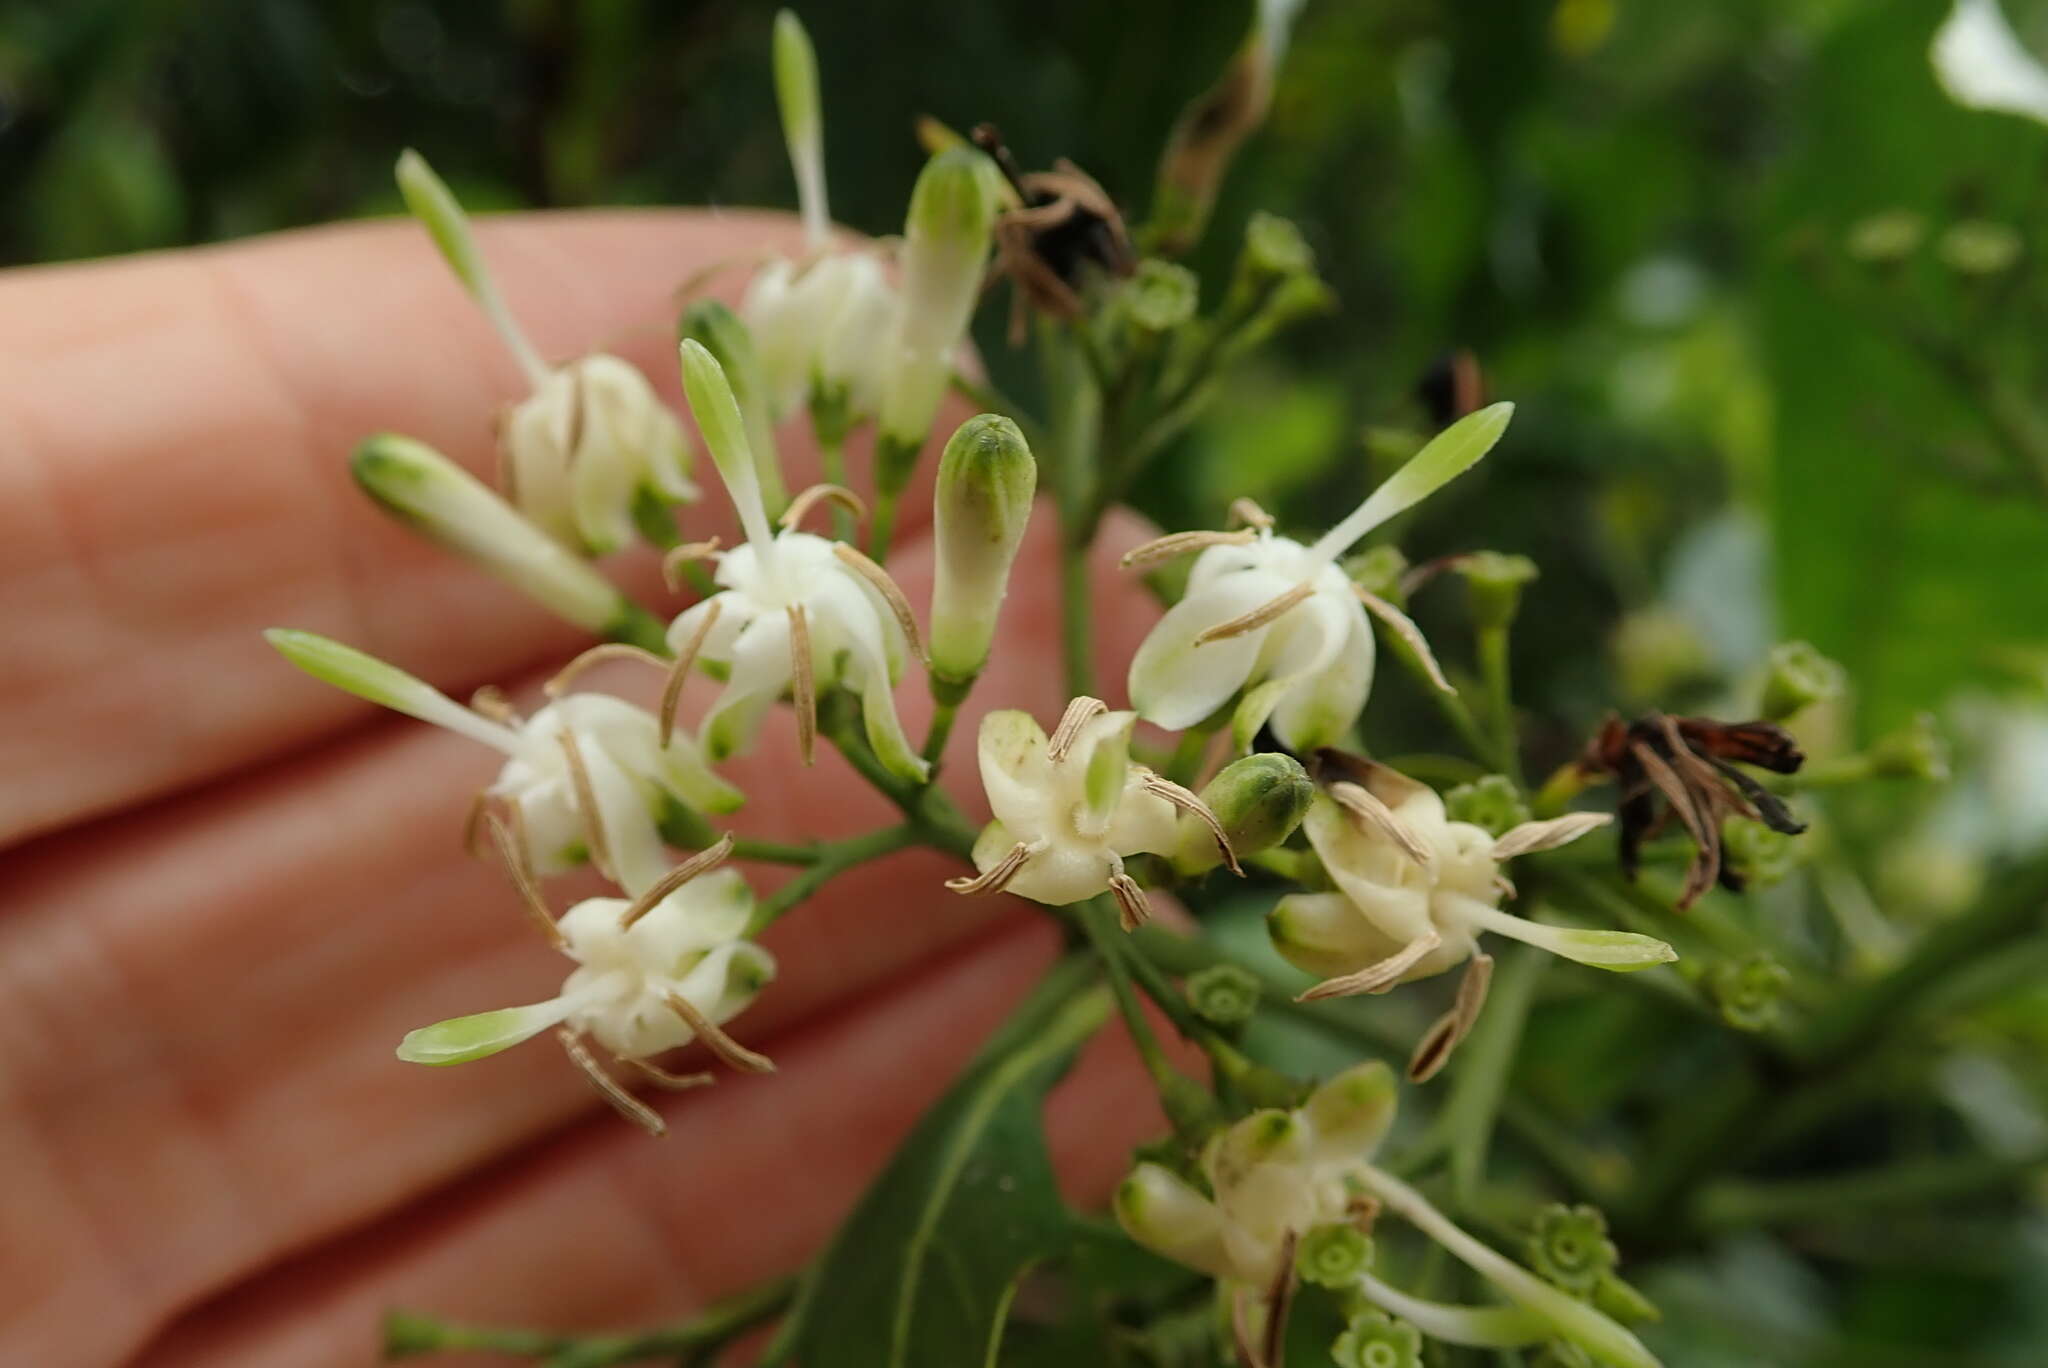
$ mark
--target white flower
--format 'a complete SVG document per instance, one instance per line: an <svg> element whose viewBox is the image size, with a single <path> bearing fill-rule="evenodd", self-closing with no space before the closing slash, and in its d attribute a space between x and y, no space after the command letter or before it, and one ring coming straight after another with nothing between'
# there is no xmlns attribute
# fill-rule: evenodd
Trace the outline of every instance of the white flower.
<svg viewBox="0 0 2048 1368"><path fill-rule="evenodd" d="M1937 78L1951 99L1965 107L2011 113L2048 123L2048 70L2023 46L1995 0L1958 0L1931 43L1930 58Z"/></svg>
<svg viewBox="0 0 2048 1368"><path fill-rule="evenodd" d="M1127 929L1144 921L1150 913L1143 889L1125 872L1124 857L1142 853L1170 853L1176 847L1181 812L1202 823L1229 853L1216 819L1193 793L1129 762L1129 740L1136 714L1110 711L1099 700L1084 697L1073 700L1050 739L1029 714L1011 709L985 715L978 736L979 767L993 816L972 851L979 877L954 879L947 886L966 894L1009 892L1052 906L1068 905L1109 890L1117 897Z"/></svg>
<svg viewBox="0 0 2048 1368"><path fill-rule="evenodd" d="M804 263L779 258L760 268L750 283L739 312L751 334L767 388L771 419L779 421L813 400L839 405L850 418L874 413L880 404L893 353L888 341L896 327L902 303L873 251L816 254Z"/></svg>
<svg viewBox="0 0 2048 1368"><path fill-rule="evenodd" d="M1500 403L1472 414L1447 429L1375 491L1357 510L1312 545L1274 534L1263 515L1252 509L1253 530L1173 534L1131 552L1124 564L1137 566L1201 548L1183 597L1156 625L1133 660L1127 684L1133 705L1144 719L1176 731L1201 723L1236 697L1232 736L1245 749L1268 719L1284 746L1302 753L1339 742L1357 720L1372 686L1376 648L1368 608L1404 637L1437 672L1417 629L1398 609L1352 584L1337 559L1367 531L1411 506L1484 457L1507 427L1513 405Z"/></svg>
<svg viewBox="0 0 2048 1368"><path fill-rule="evenodd" d="M693 741L677 735L664 747L655 716L610 695L580 693L558 698L524 721L499 704L490 716L455 702L420 680L357 650L310 633L275 629L266 636L288 660L315 677L381 705L474 739L507 757L497 777L482 792L479 802L501 804L510 818L527 863L542 873L560 872L589 858L630 892L639 893L657 883L668 866L660 823L670 805L717 813L730 812L743 801L739 791L709 771Z"/></svg>
<svg viewBox="0 0 2048 1368"><path fill-rule="evenodd" d="M505 493L530 519L566 545L595 556L615 549L633 537L635 509L643 502L690 502L699 496L687 473L690 451L681 426L637 369L617 357L596 352L559 368L548 366L517 325L479 253L465 215L451 193L416 152L408 150L399 159L396 176L404 199L513 354L534 391L505 414L500 433Z"/></svg>
<svg viewBox="0 0 2048 1368"><path fill-rule="evenodd" d="M821 691L839 685L860 697L867 739L884 766L909 779L923 780L928 768L904 737L891 689L907 654L919 648L914 619L899 588L879 566L851 546L796 530L794 525L821 491L794 500L779 532L771 533L744 424L719 362L697 342L682 343L685 388L693 411L746 531L746 544L718 555L717 592L676 618L668 639L684 669L693 661L711 662L726 670L727 686L699 729L710 756L721 758L750 746L769 708L788 690L797 704L799 736L808 763L815 733L817 700Z"/></svg>
<svg viewBox="0 0 2048 1368"><path fill-rule="evenodd" d="M1370 1210L1360 1178L1392 1123L1397 1099L1394 1079L1384 1063L1373 1061L1353 1068L1321 1085L1296 1111L1255 1111L1213 1137L1203 1151L1200 1165L1214 1196L1206 1196L1163 1165L1141 1162L1123 1183L1114 1202L1118 1221L1135 1241L1161 1255L1228 1283L1264 1290L1283 1274L1290 1241L1316 1227L1359 1219Z"/></svg>
<svg viewBox="0 0 2048 1368"><path fill-rule="evenodd" d="M401 1060L443 1066L480 1059L555 1027L572 1058L622 1111L659 1133L660 1121L605 1073L583 1043L584 1038L651 1081L673 1087L710 1081L707 1075L677 1077L646 1061L699 1039L720 1059L739 1069L771 1071L771 1062L734 1042L720 1027L747 1007L776 973L773 956L745 936L754 910L751 891L736 870L712 870L730 851L729 838L672 870L632 900L606 897L583 900L554 922L515 862L514 878L551 940L575 965L556 996L541 1002L454 1018L408 1033L397 1049Z"/></svg>

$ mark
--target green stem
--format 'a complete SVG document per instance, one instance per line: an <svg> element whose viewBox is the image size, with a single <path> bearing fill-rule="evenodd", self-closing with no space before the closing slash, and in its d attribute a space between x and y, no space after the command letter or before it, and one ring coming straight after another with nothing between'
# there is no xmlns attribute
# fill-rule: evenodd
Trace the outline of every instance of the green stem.
<svg viewBox="0 0 2048 1368"><path fill-rule="evenodd" d="M922 757L932 769L935 777L957 717L959 706L957 702L938 700L935 704L933 716L921 751Z"/></svg>
<svg viewBox="0 0 2048 1368"><path fill-rule="evenodd" d="M393 1312L385 1322L385 1355L390 1358L449 1352L481 1352L548 1361L549 1368L604 1368L656 1358L695 1360L707 1351L715 1350L786 1310L795 1295L797 1279L785 1276L718 1302L680 1324L630 1335L574 1337L525 1330L464 1326L406 1312Z"/></svg>
<svg viewBox="0 0 2048 1368"><path fill-rule="evenodd" d="M1083 931L1104 966L1110 986L1127 1031L1171 1116L1175 1115L1190 1081L1171 1064L1145 1016L1130 971L1128 947L1118 943L1119 930L1114 909L1107 898L1097 897L1072 909Z"/></svg>
<svg viewBox="0 0 2048 1368"><path fill-rule="evenodd" d="M1183 732L1166 767L1165 777L1185 787L1195 788L1214 730L1198 725Z"/></svg>
<svg viewBox="0 0 2048 1368"><path fill-rule="evenodd" d="M905 848L926 842L926 833L918 824L908 822L842 840L819 844L815 859L803 873L794 877L758 904L745 934L750 938L758 935L780 917L819 890L827 881L859 865Z"/></svg>
<svg viewBox="0 0 2048 1368"><path fill-rule="evenodd" d="M845 488L847 484L843 426L813 423L820 459L822 481ZM835 499L831 504L831 522L834 540L853 544L857 533L853 511Z"/></svg>
<svg viewBox="0 0 2048 1368"><path fill-rule="evenodd" d="M1077 545L1063 535L1061 555L1062 646L1068 697L1092 696L1095 692L1092 625L1093 599L1086 541Z"/></svg>
<svg viewBox="0 0 2048 1368"><path fill-rule="evenodd" d="M2018 1156L1974 1155L1907 1161L1867 1171L1814 1178L1769 1181L1723 1180L1701 1188L1692 1202L1691 1223L1704 1234L1761 1226L1777 1226L1830 1217L1851 1210L1942 1203L2012 1185L2048 1163L2048 1148Z"/></svg>
<svg viewBox="0 0 2048 1368"><path fill-rule="evenodd" d="M811 865L820 862L829 848L826 843L816 842L798 844L774 842L735 837L732 850L732 858L796 865Z"/></svg>
<svg viewBox="0 0 2048 1368"><path fill-rule="evenodd" d="M1459 1066L1445 1113L1450 1136L1453 1195L1461 1208L1469 1208L1477 1196L1495 1123L1525 1023L1541 977L1551 956L1532 947L1520 947L1508 953L1489 995L1485 1009L1460 1053Z"/></svg>
<svg viewBox="0 0 2048 1368"><path fill-rule="evenodd" d="M1093 694L1092 600L1087 553L1095 532L1093 510L1098 495L1101 393L1075 349L1058 328L1042 323L1039 333L1041 364L1047 389L1057 400L1049 452L1061 525L1062 645L1069 696Z"/></svg>
<svg viewBox="0 0 2048 1368"><path fill-rule="evenodd" d="M1481 628L1476 635L1476 648L1486 692L1486 706L1492 729L1494 752L1501 770L1521 788L1523 780L1512 700L1509 653L1509 630L1504 626Z"/></svg>

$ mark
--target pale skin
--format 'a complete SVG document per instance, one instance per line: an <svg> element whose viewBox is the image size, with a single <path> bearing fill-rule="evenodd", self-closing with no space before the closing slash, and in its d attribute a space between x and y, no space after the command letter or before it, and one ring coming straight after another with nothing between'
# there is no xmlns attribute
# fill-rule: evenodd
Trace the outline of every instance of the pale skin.
<svg viewBox="0 0 2048 1368"><path fill-rule="evenodd" d="M1053 927L1005 900L962 900L942 888L959 866L917 851L848 874L769 933L782 977L732 1029L781 1069L654 1101L671 1129L657 1141L612 1114L545 1039L465 1067L430 1071L392 1058L405 1030L447 1016L551 995L564 970L497 871L458 848L464 812L495 761L465 741L378 711L294 673L257 634L287 624L340 637L462 695L499 682L530 707L538 683L582 644L575 630L385 520L348 482L346 453L368 431L402 430L488 472L492 412L523 392L517 369L412 225L337 227L236 246L0 276L0 1018L0 1363L357 1366L373 1360L380 1314L395 1304L473 1320L598 1329L658 1322L796 1265L821 1244L897 1140L1057 952ZM801 247L793 220L670 212L486 220L480 236L523 323L551 359L605 347L639 364L677 402L670 288L712 261ZM1053 1099L1051 1135L1073 1197L1099 1200L1161 1120L1123 1040L1101 1039ZM783 840L847 834L886 822L890 810L827 751L805 772L786 715L727 773L748 793L740 833ZM968 707L1060 712L1052 525L1042 515L1020 561L991 672ZM1144 534L1113 526L1099 549L1099 674L1117 679L1156 612L1114 559ZM892 566L921 615L929 592L926 496L911 496ZM707 460L699 460L705 503L684 513L687 537L734 533ZM949 785L979 814L969 724L948 751ZM642 600L675 611L645 553L617 562ZM898 693L916 738L930 707L916 675ZM814 478L807 442L786 437L793 489ZM579 877L550 884L556 909L596 888ZM684 719L700 713L714 686L700 679L685 696ZM645 684L623 663L588 681ZM784 873L746 865L764 890Z"/></svg>

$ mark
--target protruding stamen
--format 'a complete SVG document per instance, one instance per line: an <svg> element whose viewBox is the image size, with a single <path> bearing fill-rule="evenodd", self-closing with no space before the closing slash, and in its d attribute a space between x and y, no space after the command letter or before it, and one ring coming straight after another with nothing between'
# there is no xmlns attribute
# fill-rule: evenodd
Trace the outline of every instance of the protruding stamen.
<svg viewBox="0 0 2048 1368"><path fill-rule="evenodd" d="M723 613L723 603L716 597L712 597L696 630L680 652L672 666L660 700L658 716L660 746L666 750L672 737L681 693L697 657L710 633Z"/></svg>
<svg viewBox="0 0 2048 1368"><path fill-rule="evenodd" d="M1122 929L1127 932L1133 931L1151 920L1151 910L1145 890L1130 876L1120 870L1109 877L1109 887L1118 904Z"/></svg>
<svg viewBox="0 0 2048 1368"><path fill-rule="evenodd" d="M576 805L586 831L592 862L605 877L616 880L606 832L586 763L575 735L565 727L557 735L567 763Z"/></svg>
<svg viewBox="0 0 2048 1368"><path fill-rule="evenodd" d="M558 949L564 947L565 939L539 888L529 861L522 832L518 836L494 814L487 813L484 819L507 876L519 893L527 910L551 945Z"/></svg>
<svg viewBox="0 0 2048 1368"><path fill-rule="evenodd" d="M921 659L925 659L925 651L920 632L908 601L900 587L882 566L848 543L839 542L833 544L833 554L843 564L860 575L875 588L889 606L913 653Z"/></svg>
<svg viewBox="0 0 2048 1368"><path fill-rule="evenodd" d="M665 672L670 668L670 662L643 648L626 643L606 642L593 646L573 659L543 686L543 691L549 698L559 698L575 680L591 667L610 660L630 660L651 665Z"/></svg>
<svg viewBox="0 0 2048 1368"><path fill-rule="evenodd" d="M1208 827L1220 850L1224 862L1231 872L1242 877L1244 873L1225 830L1216 815L1199 796L1182 786L1152 772L1146 771L1141 774L1140 781L1142 789L1167 801L1181 811L1192 815Z"/></svg>
<svg viewBox="0 0 2048 1368"><path fill-rule="evenodd" d="M1298 996L1297 1001L1311 1001L1334 997L1383 992L1393 987L1409 970L1441 945L1441 935L1432 927L1393 955L1354 973L1331 978L1315 985Z"/></svg>
<svg viewBox="0 0 2048 1368"><path fill-rule="evenodd" d="M695 1035L721 1062L738 1071L757 1073L773 1073L777 1067L768 1057L741 1045L706 1016L696 1005L680 994L671 992L666 998L667 1005L687 1024Z"/></svg>
<svg viewBox="0 0 2048 1368"><path fill-rule="evenodd" d="M667 551L662 558L661 569L664 582L671 592L678 592L684 587L680 569L686 564L716 558L720 552L721 540L715 536L707 540L680 545Z"/></svg>
<svg viewBox="0 0 2048 1368"><path fill-rule="evenodd" d="M1195 637L1194 644L1201 645L1238 636L1268 625L1308 599L1314 592L1314 584L1305 581L1238 617L1208 628Z"/></svg>
<svg viewBox="0 0 2048 1368"><path fill-rule="evenodd" d="M1460 981L1452 1007L1427 1032L1409 1061L1406 1074L1411 1082L1426 1082L1441 1069L1475 1023L1487 997L1494 961L1490 955L1475 953Z"/></svg>
<svg viewBox="0 0 2048 1368"><path fill-rule="evenodd" d="M1248 545L1256 542L1257 534L1252 529L1235 531L1187 531L1165 535L1136 547L1124 554L1119 563L1125 569L1147 567L1218 545Z"/></svg>
<svg viewBox="0 0 2048 1368"><path fill-rule="evenodd" d="M1047 758L1055 762L1062 761L1078 738L1083 727L1094 718L1110 711L1105 703L1093 697L1081 696L1071 700L1047 745Z"/></svg>
<svg viewBox="0 0 2048 1368"><path fill-rule="evenodd" d="M1612 814L1601 812L1573 812L1552 819L1522 823L1508 830L1494 844L1491 852L1494 860L1505 860L1521 855L1563 846L1612 821Z"/></svg>
<svg viewBox="0 0 2048 1368"><path fill-rule="evenodd" d="M1426 868L1434 864L1433 852L1417 833L1382 800L1365 786L1347 781L1339 781L1329 785L1327 790L1331 799L1351 817L1363 832L1382 835L1394 842L1411 861Z"/></svg>
<svg viewBox="0 0 2048 1368"><path fill-rule="evenodd" d="M485 685L473 692L469 705L473 712L506 726L516 727L522 724L523 720L502 689L494 685Z"/></svg>
<svg viewBox="0 0 2048 1368"><path fill-rule="evenodd" d="M949 879L945 885L950 891L968 896L1001 893L1028 861L1041 847L1034 843L1018 842L998 861L987 870L976 876L962 876Z"/></svg>
<svg viewBox="0 0 2048 1368"><path fill-rule="evenodd" d="M1269 531L1275 524L1275 519L1256 502L1248 497L1239 497L1232 502L1228 509L1227 523L1239 523L1257 532Z"/></svg>
<svg viewBox="0 0 2048 1368"><path fill-rule="evenodd" d="M792 689L796 715L800 757L806 766L813 764L817 724L817 705L813 653L805 609L802 604L792 604L787 608L792 677Z"/></svg>
<svg viewBox="0 0 2048 1368"><path fill-rule="evenodd" d="M464 853L473 858L480 856L479 839L484 818L489 811L493 795L488 788L478 789L473 797L465 818L462 830L461 843Z"/></svg>
<svg viewBox="0 0 2048 1368"><path fill-rule="evenodd" d="M794 497L779 519L779 525L786 530L799 528L806 517L813 508L824 502L835 503L848 510L856 522L863 520L868 516L865 504L853 491L837 484L819 483L806 488Z"/></svg>
<svg viewBox="0 0 2048 1368"><path fill-rule="evenodd" d="M634 1097L603 1069L574 1031L565 1027L556 1031L556 1038L571 1061L585 1076L601 1096L623 1116L639 1125L651 1135L659 1137L666 1133L666 1125L657 1113Z"/></svg>
<svg viewBox="0 0 2048 1368"><path fill-rule="evenodd" d="M620 915L621 930L629 928L682 886L719 865L730 855L734 842L732 835L726 832L717 842L683 861L633 900Z"/></svg>
<svg viewBox="0 0 2048 1368"><path fill-rule="evenodd" d="M715 1084L715 1075L708 1071L700 1071L688 1074L680 1074L669 1071L642 1059L614 1056L617 1062L633 1070L655 1086L670 1091L685 1091Z"/></svg>
<svg viewBox="0 0 2048 1368"><path fill-rule="evenodd" d="M1379 618L1416 654L1434 686L1446 694L1456 692L1445 676L1417 624L1394 604L1354 584L1354 592L1365 608Z"/></svg>

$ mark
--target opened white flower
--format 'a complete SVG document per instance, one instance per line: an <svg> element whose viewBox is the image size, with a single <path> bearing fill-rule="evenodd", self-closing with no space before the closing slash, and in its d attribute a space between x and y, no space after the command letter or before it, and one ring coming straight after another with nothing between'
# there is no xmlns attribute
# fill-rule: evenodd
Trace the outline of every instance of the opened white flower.
<svg viewBox="0 0 2048 1368"><path fill-rule="evenodd" d="M701 660L726 671L726 687L699 730L710 756L720 759L750 746L772 704L788 691L796 704L799 740L808 764L814 743L819 692L840 685L860 698L868 743L885 766L903 777L922 781L928 769L904 736L891 690L908 653L922 653L914 619L904 596L886 572L854 547L797 530L796 524L820 497L853 497L823 486L793 500L779 532L771 533L743 420L718 360L700 344L686 340L681 348L685 387L693 413L745 528L747 543L727 552L689 548L718 559L715 579L722 589L677 617L668 634L680 671Z"/></svg>
<svg viewBox="0 0 2048 1368"><path fill-rule="evenodd" d="M1144 853L1170 853L1177 845L1181 815L1204 825L1236 866L1219 823L1197 796L1129 760L1129 741L1136 714L1109 711L1099 699L1073 699L1050 739L1031 715L1014 709L991 712L982 720L978 741L979 767L993 817L976 842L973 857L979 876L950 880L948 887L965 894L1013 893L1052 906L1070 905L1109 890L1118 900L1127 930L1150 916L1144 889L1125 872L1124 857Z"/></svg>
<svg viewBox="0 0 2048 1368"><path fill-rule="evenodd" d="M2048 124L2048 69L2020 42L1996 0L1958 0L1931 42L1930 57L1936 76L1952 100L1965 107L2016 114Z"/></svg>
<svg viewBox="0 0 2048 1368"><path fill-rule="evenodd" d="M1514 406L1502 402L1472 414L1441 433L1344 520L1312 545L1274 534L1266 516L1247 504L1250 527L1239 531L1175 533L1130 552L1123 564L1144 565L1199 549L1184 596L1156 625L1133 660L1127 684L1133 705L1144 719L1173 730L1194 727L1237 698L1231 729L1238 748L1247 748L1268 720L1285 747L1303 753L1341 741L1363 710L1374 676L1376 649L1368 609L1409 642L1428 665L1440 688L1448 690L1417 628L1399 609L1349 581L1337 560L1367 531L1412 506L1484 457L1505 430Z"/></svg>
<svg viewBox="0 0 2048 1368"><path fill-rule="evenodd" d="M695 501L699 492L688 476L690 452L682 427L636 367L614 356L595 352L558 368L547 365L517 325L486 267L459 204L418 153L408 150L399 158L397 177L403 196L525 372L534 392L508 410L500 424L501 476L506 496L537 525L570 547L596 556L618 548L634 537L637 512L650 505Z"/></svg>
<svg viewBox="0 0 2048 1368"><path fill-rule="evenodd" d="M483 711L463 706L413 676L352 648L308 632L274 630L266 634L272 645L301 670L357 696L476 740L507 757L497 777L479 794L479 808L502 805L526 862L544 874L558 872L590 859L631 893L656 885L670 864L661 837L661 823L673 807L718 813L733 811L743 801L740 792L712 773L688 736L673 735L664 746L656 717L638 707L605 694L577 693L557 698L523 722L501 699L487 693L479 698Z"/></svg>
<svg viewBox="0 0 2048 1368"><path fill-rule="evenodd" d="M396 1050L401 1060L430 1065L450 1065L483 1058L553 1028L570 1056L614 1106L655 1133L664 1129L656 1114L628 1094L592 1056L585 1039L648 1082L677 1089L711 1082L709 1074L674 1075L648 1060L698 1040L731 1067L753 1072L772 1071L772 1062L732 1040L720 1027L747 1007L776 973L773 956L746 937L754 906L751 891L738 872L715 868L732 849L729 837L665 874L633 899L603 897L581 901L556 921L550 915L505 828L493 818L491 828L530 912L554 945L576 964L556 996L545 1001L450 1019L410 1032Z"/></svg>

